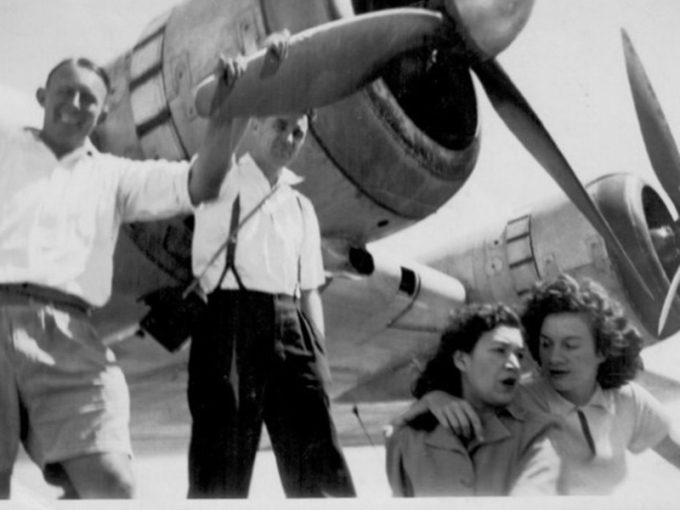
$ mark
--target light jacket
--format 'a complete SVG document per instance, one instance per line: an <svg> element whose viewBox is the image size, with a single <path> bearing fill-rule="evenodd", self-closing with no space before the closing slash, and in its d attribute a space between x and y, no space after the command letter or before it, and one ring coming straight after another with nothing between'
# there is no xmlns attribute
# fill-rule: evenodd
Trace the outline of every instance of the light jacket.
<svg viewBox="0 0 680 510"><path fill-rule="evenodd" d="M524 409L513 403L506 408L482 414L481 418L485 434L484 440L473 439L467 444L447 428L439 425L419 428L410 425L396 429L387 439L387 473L394 496L459 496L542 495L556 494L560 470L560 460L547 435L559 426L555 419L546 414Z"/></svg>

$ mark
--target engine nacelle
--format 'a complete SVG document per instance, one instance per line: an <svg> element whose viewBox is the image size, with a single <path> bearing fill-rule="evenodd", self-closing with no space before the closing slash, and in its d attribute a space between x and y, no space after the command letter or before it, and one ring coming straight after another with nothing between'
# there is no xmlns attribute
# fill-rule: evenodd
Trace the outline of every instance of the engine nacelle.
<svg viewBox="0 0 680 510"><path fill-rule="evenodd" d="M674 270L680 264L680 253L674 233L659 243L659 234L673 232L673 219L662 199L654 189L636 176L628 174L612 174L600 178L588 185L588 191L618 237L651 291L653 298L633 279L627 278L610 254L603 240L572 203L562 200L550 199L511 219L493 226L476 238L461 242L453 241L445 259L433 265L464 283L469 292L469 300L519 302L536 280L552 278L561 272L567 272L578 278L591 278L605 287L625 308L631 318L646 330L650 338L655 338L661 306ZM680 329L680 309L676 302L666 330L669 334Z"/></svg>

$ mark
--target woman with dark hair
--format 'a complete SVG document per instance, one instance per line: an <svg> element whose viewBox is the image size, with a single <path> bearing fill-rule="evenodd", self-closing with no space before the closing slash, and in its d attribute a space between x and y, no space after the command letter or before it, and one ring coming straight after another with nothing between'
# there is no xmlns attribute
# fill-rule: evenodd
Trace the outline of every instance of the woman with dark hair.
<svg viewBox="0 0 680 510"><path fill-rule="evenodd" d="M640 355L643 342L639 333L624 316L620 306L610 298L600 286L590 281L580 283L565 274L552 281L537 284L527 301L522 319L527 334L528 346L539 367L537 376L523 386L518 396L525 406L551 413L560 418L562 427L553 438L563 463L561 490L569 494L610 494L624 482L627 474L626 451L636 453L651 448L680 468L680 447L671 434L670 422L661 405L651 394L632 380L643 366ZM423 398L404 415L405 421L427 409L442 422L463 435L483 433L484 426L469 404L444 393L434 391Z"/></svg>
<svg viewBox="0 0 680 510"><path fill-rule="evenodd" d="M418 397L435 390L447 392L465 399L478 415L485 427L485 437L466 440L427 415L396 429L387 439L387 473L394 494L400 496L483 496L547 494L556 494L559 472L559 458L548 438L549 432L556 427L556 422L544 413L525 410L513 401L520 380L524 341L520 319L511 309L503 305L482 305L464 309L442 335L438 350L414 385L413 394Z"/></svg>

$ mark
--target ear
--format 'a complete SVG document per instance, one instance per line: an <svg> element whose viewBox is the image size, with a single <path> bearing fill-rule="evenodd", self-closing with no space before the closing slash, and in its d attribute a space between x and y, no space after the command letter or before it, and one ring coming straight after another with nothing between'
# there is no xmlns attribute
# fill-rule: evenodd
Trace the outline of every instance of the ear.
<svg viewBox="0 0 680 510"><path fill-rule="evenodd" d="M469 360L469 355L463 351L458 350L454 352L453 357L453 362L455 367L462 373L466 372Z"/></svg>
<svg viewBox="0 0 680 510"><path fill-rule="evenodd" d="M46 94L45 90L42 86L36 90L36 98L41 107L44 107L45 98L45 94Z"/></svg>

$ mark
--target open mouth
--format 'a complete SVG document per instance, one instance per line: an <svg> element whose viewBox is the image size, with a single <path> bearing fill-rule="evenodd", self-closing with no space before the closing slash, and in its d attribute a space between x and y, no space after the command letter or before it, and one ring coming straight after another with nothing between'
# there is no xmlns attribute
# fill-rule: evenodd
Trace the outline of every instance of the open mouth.
<svg viewBox="0 0 680 510"><path fill-rule="evenodd" d="M567 375L569 371L558 369L550 369L548 372L550 378L557 379L561 378Z"/></svg>
<svg viewBox="0 0 680 510"><path fill-rule="evenodd" d="M519 378L515 376L509 376L502 379L501 383L503 387L510 390L515 388L517 386Z"/></svg>

